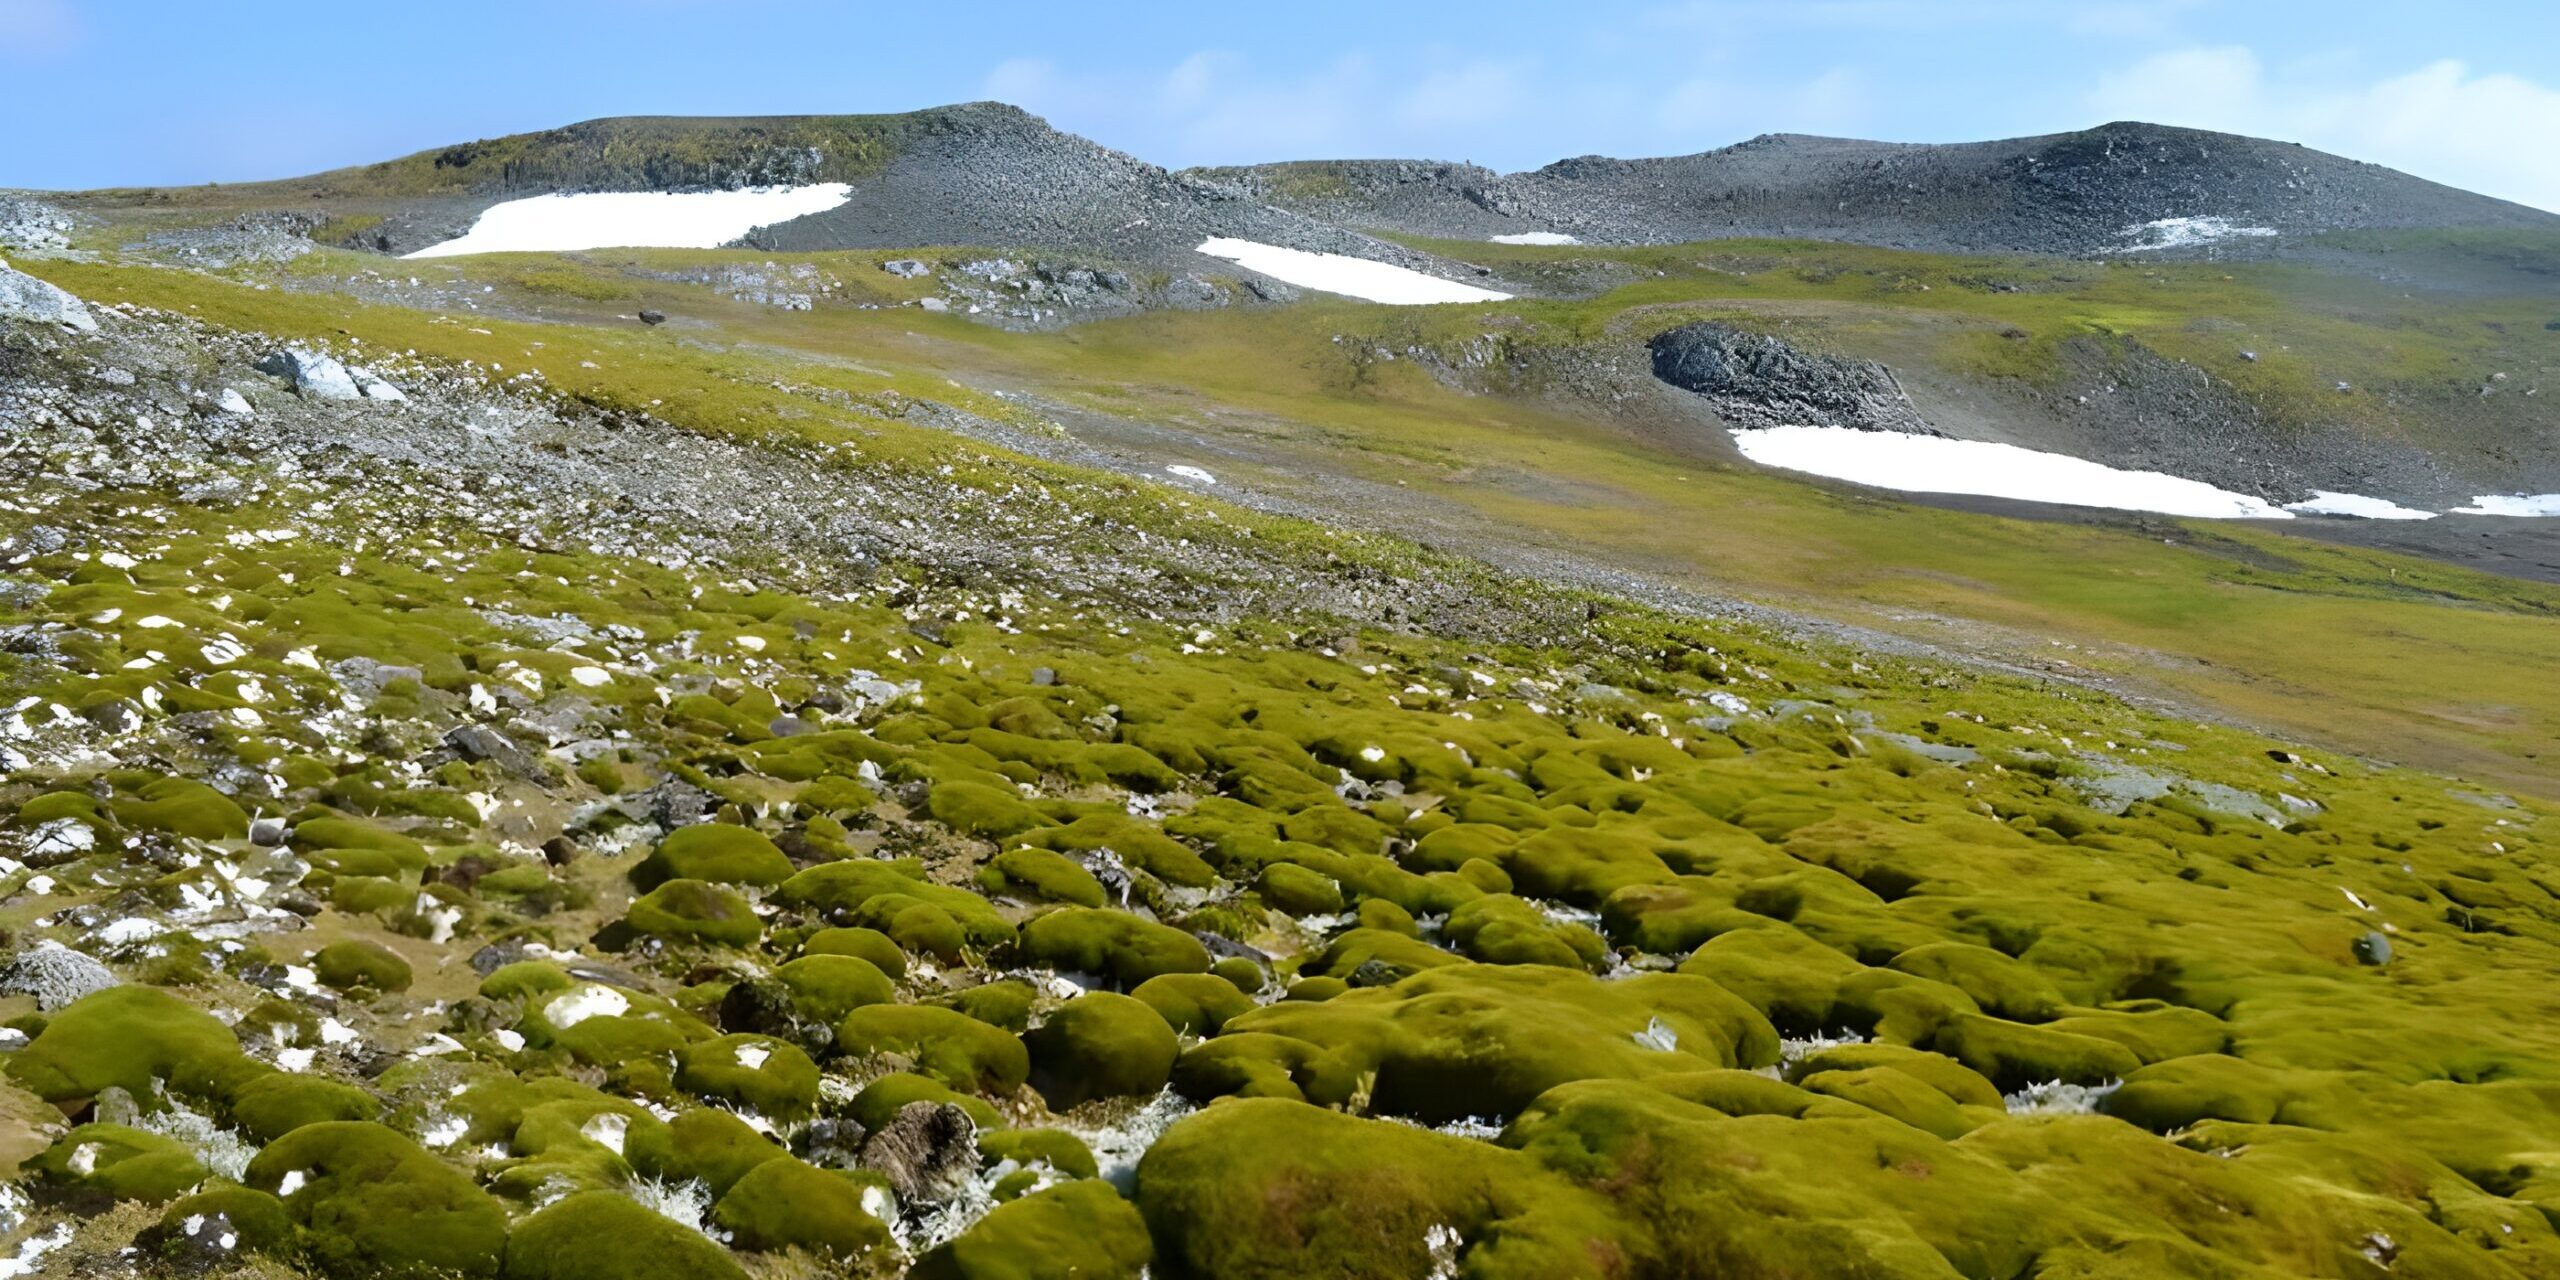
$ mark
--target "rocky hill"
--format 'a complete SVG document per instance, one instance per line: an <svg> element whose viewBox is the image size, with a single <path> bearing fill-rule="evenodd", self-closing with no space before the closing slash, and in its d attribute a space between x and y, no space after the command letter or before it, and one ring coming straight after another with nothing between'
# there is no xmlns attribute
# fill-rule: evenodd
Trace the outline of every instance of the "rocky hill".
<svg viewBox="0 0 2560 1280"><path fill-rule="evenodd" d="M1652 159L1574 158L1521 174L1415 161L1323 161L1198 171L1282 207L1376 231L1448 239L1550 231L1597 243L1648 244L1735 237L1813 238L1938 251L2090 254L2149 248L2267 249L2270 241L2325 231L2427 227L2554 228L2560 217L2292 144L2211 132L2120 121L2081 132L1969 144L1902 144L1778 134L1695 155Z"/></svg>
<svg viewBox="0 0 2560 1280"><path fill-rule="evenodd" d="M400 254L451 238L499 201L556 192L721 190L764 185L849 183L852 199L827 213L764 229L750 246L779 251L960 245L1075 253L1128 262L1195 268L1194 247L1220 236L1386 261L1453 278L1479 273L1345 228L1259 202L1233 186L1179 175L1068 133L1010 105L983 101L892 115L731 118L632 117L591 121L549 131L457 144L399 159L243 189L242 198L363 215L361 245Z"/></svg>

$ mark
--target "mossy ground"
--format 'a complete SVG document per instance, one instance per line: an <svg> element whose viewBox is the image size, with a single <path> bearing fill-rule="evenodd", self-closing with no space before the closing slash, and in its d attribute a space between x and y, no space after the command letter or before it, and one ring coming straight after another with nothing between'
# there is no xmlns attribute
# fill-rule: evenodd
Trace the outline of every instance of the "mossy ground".
<svg viewBox="0 0 2560 1280"><path fill-rule="evenodd" d="M1161 616L1019 583L888 568L866 578L599 550L532 519L483 526L392 484L335 491L269 474L285 500L230 504L155 492L26 490L17 498L83 537L10 566L12 621L54 625L55 657L7 669L16 742L47 749L106 703L132 706L152 767L102 767L66 752L7 780L7 926L97 954L126 984L48 1012L19 997L11 1087L72 1108L123 1092L131 1123L50 1147L25 1173L64 1193L225 1196L262 1223L253 1247L317 1274L589 1275L643 1198L732 1235L705 1273L802 1262L1008 1277L1052 1256L1163 1276L2360 1275L2378 1252L2409 1274L2534 1277L2560 1270L2560 902L2541 800L2143 709L2080 687L1615 604L1538 641L1297 617ZM723 430L843 439L748 387L746 355L654 364L634 338L517 325L436 353L625 364L566 391ZM978 1168L1011 1202L943 1241L884 1192L891 1160L852 1141L915 1102L952 1102L986 1133ZM1148 529L1399 573L1437 560L1127 488ZM299 331L357 325L375 342L420 333L414 316L68 266L95 293L124 287ZM2530 592L2447 606L2395 597L2343 552L2314 607L2482 625L2537 646ZM2151 611L2238 588L2178 557L2093 532L2090 547L2161 576ZM869 424L880 466L954 467L1008 485L1025 473ZM516 772L440 745L469 722L580 766ZM1132 1114L1191 1107L1129 1173ZM767 978L784 994L771 1008L729 996Z"/></svg>

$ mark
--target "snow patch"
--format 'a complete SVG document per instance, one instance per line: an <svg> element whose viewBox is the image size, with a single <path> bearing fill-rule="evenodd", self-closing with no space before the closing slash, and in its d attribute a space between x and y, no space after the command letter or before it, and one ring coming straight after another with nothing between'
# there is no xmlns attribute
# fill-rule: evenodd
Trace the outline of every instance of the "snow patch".
<svg viewBox="0 0 2560 1280"><path fill-rule="evenodd" d="M759 228L831 210L847 202L853 190L847 183L792 187L768 187L709 192L637 192L554 194L503 202L485 210L465 235L405 256L415 259L501 252L567 251L619 247L714 248L733 242Z"/></svg>
<svg viewBox="0 0 2560 1280"><path fill-rule="evenodd" d="M555 1029L566 1030L591 1016L619 1016L630 1008L630 1001L617 990L597 984L589 984L564 993L549 1002L543 1007L543 1016Z"/></svg>
<svg viewBox="0 0 2560 1280"><path fill-rule="evenodd" d="M1577 245L1582 243L1572 235L1555 232L1528 232L1492 236L1488 239L1494 244L1537 246L1558 246Z"/></svg>
<svg viewBox="0 0 2560 1280"><path fill-rule="evenodd" d="M2455 508L2456 513L2516 517L2560 517L2560 493L2533 495L2476 495L2471 506Z"/></svg>
<svg viewBox="0 0 2560 1280"><path fill-rule="evenodd" d="M2390 520L2429 520L2437 518L2438 513L2404 507L2385 499L2332 491L2315 491L2311 499L2286 505L2286 509L2296 513Z"/></svg>
<svg viewBox="0 0 2560 1280"><path fill-rule="evenodd" d="M1507 301L1511 295L1445 280L1403 267L1344 255L1310 252L1226 237L1212 237L1198 246L1198 251L1294 285L1390 305L1421 305Z"/></svg>
<svg viewBox="0 0 2560 1280"><path fill-rule="evenodd" d="M2230 239L2267 238L2280 234L2272 227L2236 225L2227 218L2213 216L2167 218L2128 226L2119 233L2120 237L2135 242L2112 252L2131 253L2206 246Z"/></svg>
<svg viewBox="0 0 2560 1280"><path fill-rule="evenodd" d="M1814 474L1889 490L1982 496L2213 519L2291 519L2293 513L2257 498L2152 471L2125 471L2071 457L2004 444L1835 427L1785 426L1732 432L1743 455L1762 465Z"/></svg>
<svg viewBox="0 0 2560 1280"><path fill-rule="evenodd" d="M1201 468L1185 464L1178 464L1165 467L1166 473L1180 478L1192 480L1205 485L1214 485L1219 483L1213 474Z"/></svg>

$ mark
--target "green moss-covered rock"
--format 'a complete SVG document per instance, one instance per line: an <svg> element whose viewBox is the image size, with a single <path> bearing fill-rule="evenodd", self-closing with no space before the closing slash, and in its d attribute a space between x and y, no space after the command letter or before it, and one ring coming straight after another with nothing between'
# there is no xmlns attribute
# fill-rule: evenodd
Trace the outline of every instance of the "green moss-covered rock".
<svg viewBox="0 0 2560 1280"><path fill-rule="evenodd" d="M1366 1056L1351 1046L1325 1046L1283 1035L1233 1030L1186 1050L1176 1062L1170 1083L1186 1097L1203 1102L1219 1098L1276 1098L1330 1107L1343 1105L1356 1094L1366 1069Z"/></svg>
<svg viewBox="0 0 2560 1280"><path fill-rule="evenodd" d="M199 780L184 778L163 778L146 784L131 796L117 800L112 807L117 821L130 828L162 832L207 841L245 838L249 829L248 816L235 800Z"/></svg>
<svg viewBox="0 0 2560 1280"><path fill-rule="evenodd" d="M1932 1047L1983 1075L2004 1090L2014 1092L2030 1084L2056 1081L2073 1084L2092 1085L2124 1079L2142 1067L2141 1059L2115 1042L1969 1014L1950 1018L1936 1036Z"/></svg>
<svg viewBox="0 0 2560 1280"><path fill-rule="evenodd" d="M760 1035L730 1035L689 1044L679 1053L675 1082L678 1087L702 1097L728 1102L777 1120L797 1119L813 1112L819 1091L819 1070L804 1052L790 1044Z"/></svg>
<svg viewBox="0 0 2560 1280"><path fill-rule="evenodd" d="M1197 939L1179 930L1118 911L1067 907L1038 917L1023 928L1021 939L1022 954L1032 963L1067 971L1105 976L1131 988L1164 973L1206 973L1210 966L1207 951Z"/></svg>
<svg viewBox="0 0 2560 1280"><path fill-rule="evenodd" d="M1891 968L1946 984L1965 992L1984 1011L2009 1021L2032 1023L2049 1021L2058 1015L2065 1000L2049 980L2029 966L1990 948L1945 941L1914 948L1893 957Z"/></svg>
<svg viewBox="0 0 2560 1280"><path fill-rule="evenodd" d="M679 1224L615 1191L589 1191L571 1195L525 1219L507 1241L503 1274L506 1280L744 1280L746 1272L727 1251L697 1231Z"/></svg>
<svg viewBox="0 0 2560 1280"><path fill-rule="evenodd" d="M817 954L804 956L776 968L773 975L790 993L794 1011L805 1018L831 1025L856 1009L869 1005L896 1002L896 984L871 961L851 955Z"/></svg>
<svg viewBox="0 0 2560 1280"><path fill-rule="evenodd" d="M51 1102L92 1097L108 1087L120 1087L137 1097L151 1097L158 1081L179 1092L202 1098L226 1098L237 1085L265 1070L243 1054L230 1029L199 1008L165 992L143 985L122 985L95 992L53 1013L31 1044L7 1059L6 1074L21 1086Z"/></svg>
<svg viewBox="0 0 2560 1280"><path fill-rule="evenodd" d="M184 1249L191 1223L197 1231L216 1218L228 1224L237 1249L252 1254L288 1255L298 1247L299 1231L280 1198L235 1184L218 1181L168 1204L157 1227L142 1243L155 1251Z"/></svg>
<svg viewBox="0 0 2560 1280"><path fill-rule="evenodd" d="M934 1079L908 1072L892 1072L868 1083L856 1094L847 1113L867 1131L876 1131L888 1125L908 1104L919 1102L960 1106L982 1130L997 1128L1003 1122L995 1109L982 1099L956 1091Z"/></svg>
<svg viewBox="0 0 2560 1280"><path fill-rule="evenodd" d="M1103 907L1107 898L1100 883L1082 865L1062 854L1047 849L1026 847L1008 850L995 856L981 874L981 881L990 892L1096 908Z"/></svg>
<svg viewBox="0 0 2560 1280"><path fill-rule="evenodd" d="M767 1161L787 1158L790 1152L731 1113L714 1107L686 1110L662 1125L634 1125L626 1138L625 1155L635 1172L668 1181L702 1180L715 1196L723 1193L750 1170Z"/></svg>
<svg viewBox="0 0 2560 1280"><path fill-rule="evenodd" d="M633 883L646 890L673 880L694 880L720 885L766 887L777 886L795 875L797 869L770 838L750 828L715 822L685 826L669 834L632 872Z"/></svg>
<svg viewBox="0 0 2560 1280"><path fill-rule="evenodd" d="M1330 877L1309 868L1286 862L1274 862L1264 866L1254 885L1267 906L1293 916L1301 916L1336 913L1344 908L1342 887Z"/></svg>
<svg viewBox="0 0 2560 1280"><path fill-rule="evenodd" d="M236 1091L230 1102L230 1116L239 1127L261 1142L271 1142L298 1128L318 1123L377 1119L382 1109L377 1099L363 1088L314 1075L279 1072L251 1078Z"/></svg>
<svg viewBox="0 0 2560 1280"><path fill-rule="evenodd" d="M739 895L701 880L667 880L632 903L627 919L634 931L672 941L740 948L752 946L762 937L763 925L748 902Z"/></svg>
<svg viewBox="0 0 2560 1280"><path fill-rule="evenodd" d="M1038 1191L997 1207L967 1231L924 1255L910 1274L922 1280L1131 1280L1145 1275L1155 1252L1145 1221L1138 1211L1106 1183L1084 1179Z"/></svg>
<svg viewBox="0 0 2560 1280"><path fill-rule="evenodd" d="M1180 1048L1172 1027L1146 1003L1131 997L1097 991L1068 1002L1023 1037L1031 1062L1031 1081L1053 1110L1063 1111L1093 1099L1153 1095L1165 1086Z"/></svg>
<svg viewBox="0 0 2560 1280"><path fill-rule="evenodd" d="M330 944L314 954L311 964L320 982L339 991L369 991L379 993L398 993L406 990L412 981L411 967L401 956L380 944L363 940L349 940Z"/></svg>
<svg viewBox="0 0 2560 1280"><path fill-rule="evenodd" d="M1492 1145L1278 1100L1248 1099L1215 1105L1177 1124L1149 1149L1137 1172L1137 1202L1158 1249L1156 1269L1167 1274L1231 1277L1327 1276L1377 1278L1428 1276L1435 1267L1429 1240L1434 1229L1454 1230L1465 1243L1469 1273L1492 1277L1606 1277L1630 1251L1606 1196L1543 1170L1529 1157Z"/></svg>
<svg viewBox="0 0 2560 1280"><path fill-rule="evenodd" d="M1246 957L1228 956L1214 962L1211 971L1213 975L1222 979L1240 993L1249 997L1259 992L1268 984L1269 974L1264 966Z"/></svg>
<svg viewBox="0 0 2560 1280"><path fill-rule="evenodd" d="M1130 994L1150 1008L1179 1033L1202 1037L1215 1035L1229 1019L1257 1007L1256 1002L1225 977L1214 974L1185 974L1161 974L1138 985Z"/></svg>
<svg viewBox="0 0 2560 1280"><path fill-rule="evenodd" d="M742 1246L762 1250L802 1248L847 1259L859 1259L890 1244L892 1238L883 1219L894 1199L874 1175L854 1175L819 1169L792 1158L765 1162L748 1171L714 1205L713 1220Z"/></svg>
<svg viewBox="0 0 2560 1280"><path fill-rule="evenodd" d="M248 1166L246 1185L283 1199L313 1263L330 1274L417 1277L497 1275L506 1244L507 1218L500 1205L466 1176L395 1131L371 1122L329 1122L296 1129L263 1149Z"/></svg>
<svg viewBox="0 0 2560 1280"><path fill-rule="evenodd" d="M1722 1067L1764 1065L1777 1060L1778 1038L1760 1014L1711 982L1684 975L1656 973L1607 982L1579 972L1541 966L1462 965L1428 971L1387 988L1355 989L1320 1003L1287 1001L1237 1016L1219 1039L1244 1031L1269 1033L1339 1055L1360 1072L1375 1072L1370 1104L1379 1112L1438 1122L1474 1116L1506 1117L1555 1084L1593 1077L1633 1078Z"/></svg>
<svg viewBox="0 0 2560 1280"><path fill-rule="evenodd" d="M927 810L934 819L967 834L999 840L1053 824L1051 820L1011 791L982 783L960 780L933 783L927 802Z"/></svg>
<svg viewBox="0 0 2560 1280"><path fill-rule="evenodd" d="M1019 1038L951 1009L914 1005L877 1005L856 1010L837 1026L837 1046L843 1053L888 1055L908 1059L915 1071L966 1091L1003 1094L1020 1087L1029 1076L1029 1056Z"/></svg>
<svg viewBox="0 0 2560 1280"><path fill-rule="evenodd" d="M1008 979L982 984L955 992L936 1002L984 1023L1017 1034L1028 1029L1032 1011L1040 999L1038 991L1027 982Z"/></svg>
<svg viewBox="0 0 2560 1280"><path fill-rule="evenodd" d="M105 1193L118 1200L167 1201L186 1193L206 1178L208 1170L190 1149L169 1137L120 1125L91 1123L74 1128L33 1160L32 1169L53 1185Z"/></svg>
<svg viewBox="0 0 2560 1280"><path fill-rule="evenodd" d="M1794 1034L1813 1034L1843 1025L1838 1007L1841 984L1863 970L1856 961L1792 928L1754 917L1758 926L1720 931L1702 944L1679 966L1679 972L1708 978L1753 1005L1781 1029Z"/></svg>
<svg viewBox="0 0 2560 1280"><path fill-rule="evenodd" d="M810 936L803 944L803 956L842 955L866 960L892 979L902 979L906 972L906 955L887 934L875 929L851 927L824 929Z"/></svg>
<svg viewBox="0 0 2560 1280"><path fill-rule="evenodd" d="M920 949L901 935L897 920L917 906L927 906L957 929L965 945L984 948L1013 940L1014 928L982 897L963 889L930 883L895 862L855 859L822 864L797 873L774 891L774 900L785 905L844 912L859 917L858 924L883 932L908 951Z"/></svg>
<svg viewBox="0 0 2560 1280"><path fill-rule="evenodd" d="M1044 1165L1069 1178L1091 1178L1098 1176L1098 1165L1090 1149L1082 1139L1064 1130L1048 1128L1006 1129L982 1123L977 1139L982 1161L991 1166L1008 1160L1023 1166Z"/></svg>

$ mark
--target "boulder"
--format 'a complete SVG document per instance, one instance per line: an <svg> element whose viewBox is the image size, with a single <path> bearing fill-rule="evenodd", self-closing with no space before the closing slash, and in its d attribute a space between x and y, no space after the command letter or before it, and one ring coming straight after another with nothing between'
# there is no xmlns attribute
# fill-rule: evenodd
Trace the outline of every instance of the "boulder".
<svg viewBox="0 0 2560 1280"><path fill-rule="evenodd" d="M301 347L290 347L265 357L257 366L260 371L288 380L300 394L333 400L356 400L363 394L345 366L332 356Z"/></svg>
<svg viewBox="0 0 2560 1280"><path fill-rule="evenodd" d="M49 283L17 271L0 262L0 319L35 324L51 324L92 333L98 326L83 302L73 295Z"/></svg>

